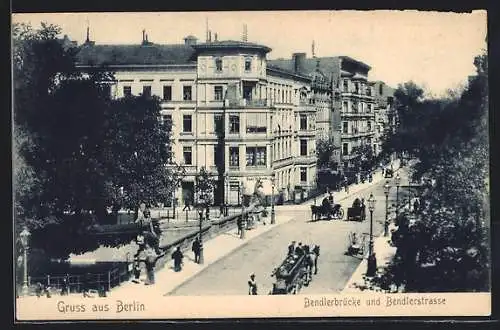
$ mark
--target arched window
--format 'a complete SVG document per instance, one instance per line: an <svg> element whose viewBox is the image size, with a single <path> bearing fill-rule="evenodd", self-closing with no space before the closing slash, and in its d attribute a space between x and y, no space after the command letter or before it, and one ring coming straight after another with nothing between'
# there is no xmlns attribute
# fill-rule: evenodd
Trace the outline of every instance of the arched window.
<svg viewBox="0 0 500 330"><path fill-rule="evenodd" d="M222 72L222 59L220 58L215 58L215 71L218 72Z"/></svg>
<svg viewBox="0 0 500 330"><path fill-rule="evenodd" d="M251 71L251 69L252 59L250 57L246 57L248 58L245 58L245 71Z"/></svg>

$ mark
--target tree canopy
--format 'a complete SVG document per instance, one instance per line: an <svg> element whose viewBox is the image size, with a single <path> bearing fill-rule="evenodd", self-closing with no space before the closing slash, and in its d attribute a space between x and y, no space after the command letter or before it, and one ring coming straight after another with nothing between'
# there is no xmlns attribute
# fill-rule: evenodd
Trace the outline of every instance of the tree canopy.
<svg viewBox="0 0 500 330"><path fill-rule="evenodd" d="M142 201L152 204L165 201L171 194L173 175L166 165L169 159L170 127L160 121L160 101L157 97L135 96L115 100L111 98L109 86L114 80L113 73L102 67L83 71L77 67L75 57L79 48L59 36L61 29L52 25L42 24L41 29L35 30L28 25L14 25L13 31L14 77L14 177L15 223L18 230L25 225L33 231L33 243L62 257L75 249L79 251L91 245L86 229L94 224L106 222L110 216L108 211L111 207L115 214L120 208L133 209Z"/></svg>

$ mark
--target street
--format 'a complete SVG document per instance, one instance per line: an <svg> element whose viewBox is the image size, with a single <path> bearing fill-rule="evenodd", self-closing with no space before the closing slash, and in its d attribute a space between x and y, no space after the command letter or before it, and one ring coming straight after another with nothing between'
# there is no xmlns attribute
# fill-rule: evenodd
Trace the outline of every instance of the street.
<svg viewBox="0 0 500 330"><path fill-rule="evenodd" d="M169 295L239 295L248 293L247 281L251 273L255 273L259 294L268 294L272 287L273 279L270 275L274 268L280 265L286 255L288 245L294 240L303 244L318 244L322 247L318 263L319 273L314 276L309 286L302 289L301 293L315 294L341 291L360 262L359 258L344 255L348 245L348 236L350 232L356 232L361 239L361 234L369 234L370 226L370 216L367 204L367 219L363 222L331 220L323 220L311 223L311 212L309 206L305 205L300 208L293 206L293 210L288 210L284 206L277 211L287 213L294 218L289 222L278 227L252 240L231 254L219 260L197 275L172 291ZM383 233L383 222L385 218L385 197L383 189L385 180L370 187L356 195L352 195L341 201L335 201L341 204L344 209L346 218L348 208L356 197L365 198L365 204L371 192L376 200L375 210L373 216L374 235L377 236ZM396 189L392 188L389 198L389 206L396 197Z"/></svg>

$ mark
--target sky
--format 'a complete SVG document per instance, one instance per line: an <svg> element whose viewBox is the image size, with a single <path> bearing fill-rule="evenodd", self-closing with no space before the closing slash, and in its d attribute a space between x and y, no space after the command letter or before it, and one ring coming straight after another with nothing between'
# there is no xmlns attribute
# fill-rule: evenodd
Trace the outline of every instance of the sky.
<svg viewBox="0 0 500 330"><path fill-rule="evenodd" d="M267 59L290 58L293 52L306 52L308 57L312 57L312 44L314 40L316 57L346 55L370 65L369 80L381 80L394 87L401 83L412 80L423 87L432 95L443 95L447 90L464 84L468 76L474 74L473 58L486 49L486 34L487 28L486 11L474 11L470 13L457 13L414 11L277 11L255 12L184 12L148 13L47 13L13 14L12 21L29 23L36 28L42 21L58 25L62 28L62 33L80 44L85 41L87 24L90 26L90 37L98 44L133 44L142 42L142 29L146 30L149 41L157 43L183 43L183 38L191 34L205 42L207 20L213 37L216 32L219 40L242 40L243 24L247 25L248 41L263 44L273 49Z"/></svg>

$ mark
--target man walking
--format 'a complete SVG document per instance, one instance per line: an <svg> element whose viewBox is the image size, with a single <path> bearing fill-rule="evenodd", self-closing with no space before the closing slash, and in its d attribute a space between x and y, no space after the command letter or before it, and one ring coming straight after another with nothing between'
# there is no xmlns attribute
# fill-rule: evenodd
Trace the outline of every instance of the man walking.
<svg viewBox="0 0 500 330"><path fill-rule="evenodd" d="M193 253L194 251L194 255L195 263L199 263L200 259L200 254L201 244L200 239L198 236L193 243L192 248Z"/></svg>
<svg viewBox="0 0 500 330"><path fill-rule="evenodd" d="M295 252L295 247L296 241L292 241L290 245L288 247L288 254L289 256L294 254Z"/></svg>
<svg viewBox="0 0 500 330"><path fill-rule="evenodd" d="M172 259L174 260L174 271L177 272L181 271L182 269L183 254L182 253L179 246L178 246L172 255Z"/></svg>
<svg viewBox="0 0 500 330"><path fill-rule="evenodd" d="M251 274L248 282L249 290L249 295L257 295L257 284L255 278L255 274Z"/></svg>
<svg viewBox="0 0 500 330"><path fill-rule="evenodd" d="M185 197L185 205L182 211L185 211L186 209L190 211L191 209L191 198L189 194L188 193Z"/></svg>

